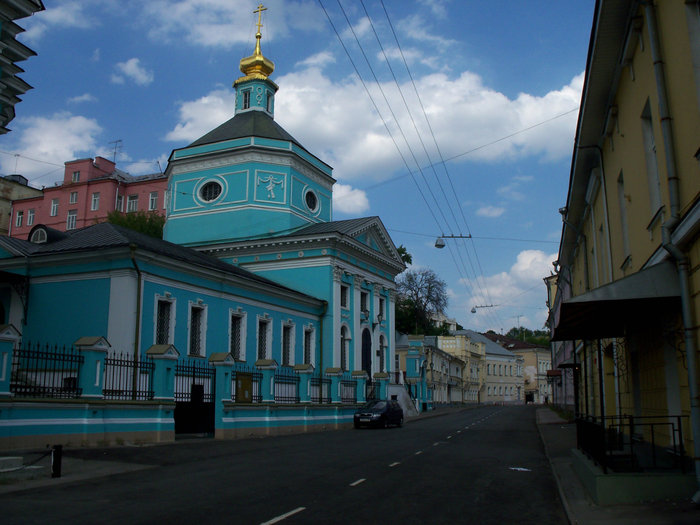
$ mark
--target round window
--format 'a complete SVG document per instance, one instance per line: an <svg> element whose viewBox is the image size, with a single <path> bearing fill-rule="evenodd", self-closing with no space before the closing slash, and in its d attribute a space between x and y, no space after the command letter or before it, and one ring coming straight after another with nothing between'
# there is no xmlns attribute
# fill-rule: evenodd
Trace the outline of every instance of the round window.
<svg viewBox="0 0 700 525"><path fill-rule="evenodd" d="M315 211L316 210L318 205L318 201L316 195L313 191L308 191L305 195L305 201L307 206L311 211Z"/></svg>
<svg viewBox="0 0 700 525"><path fill-rule="evenodd" d="M210 181L203 185L200 189L199 194L201 199L208 202L216 199L221 194L222 190L222 186L218 182Z"/></svg>

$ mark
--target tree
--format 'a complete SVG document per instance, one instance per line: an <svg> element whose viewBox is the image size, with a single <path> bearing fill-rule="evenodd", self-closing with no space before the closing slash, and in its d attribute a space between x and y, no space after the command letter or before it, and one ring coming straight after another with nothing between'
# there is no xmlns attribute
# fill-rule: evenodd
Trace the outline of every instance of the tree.
<svg viewBox="0 0 700 525"><path fill-rule="evenodd" d="M431 315L444 312L448 302L446 290L446 283L438 277L434 271L428 268L407 270L397 278L398 299L396 308L397 312L397 329L406 333L433 335L436 330L441 333L445 330L441 327L435 327L431 319Z"/></svg>
<svg viewBox="0 0 700 525"><path fill-rule="evenodd" d="M125 213L116 210L111 212L107 216L107 221L113 224L125 227L156 238L162 239L165 222L165 217L154 211L149 212L141 211Z"/></svg>
<svg viewBox="0 0 700 525"><path fill-rule="evenodd" d="M399 245L401 246L397 247L397 251L399 254L403 262L407 265L411 265L412 263L412 255L409 253L404 245Z"/></svg>
<svg viewBox="0 0 700 525"><path fill-rule="evenodd" d="M533 330L523 327L512 327L506 334L506 336L515 339L519 339L528 343L534 344L545 347L549 347L550 343L551 334L549 330Z"/></svg>

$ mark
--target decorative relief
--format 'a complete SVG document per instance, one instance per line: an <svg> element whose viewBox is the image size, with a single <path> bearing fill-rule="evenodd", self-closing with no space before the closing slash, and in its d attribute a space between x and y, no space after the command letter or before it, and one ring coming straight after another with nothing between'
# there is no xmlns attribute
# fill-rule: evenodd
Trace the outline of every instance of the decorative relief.
<svg viewBox="0 0 700 525"><path fill-rule="evenodd" d="M267 195L268 199L275 199L276 197L274 192L276 186L280 186L280 190L284 191L284 178L277 179L271 175L267 177L258 176L257 185L266 184Z"/></svg>

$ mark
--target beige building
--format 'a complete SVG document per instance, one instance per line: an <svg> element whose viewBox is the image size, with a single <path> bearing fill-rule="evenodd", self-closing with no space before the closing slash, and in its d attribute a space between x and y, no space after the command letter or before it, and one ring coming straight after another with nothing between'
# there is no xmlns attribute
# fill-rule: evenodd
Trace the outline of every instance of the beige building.
<svg viewBox="0 0 700 525"><path fill-rule="evenodd" d="M26 178L20 175L9 175L0 178L0 235L8 236L11 230L12 204L14 200L41 196L43 192L41 190L28 186L28 182Z"/></svg>
<svg viewBox="0 0 700 525"><path fill-rule="evenodd" d="M462 360L464 364L462 379L464 396L462 402L478 402L481 400L480 395L484 383L485 367L485 345L468 337L464 331L456 331L448 336L430 336L425 339L429 340L440 349Z"/></svg>
<svg viewBox="0 0 700 525"><path fill-rule="evenodd" d="M460 403L464 401L464 385L463 375L467 364L461 359L450 353L439 348L435 336L409 336L409 340L413 337L423 338L426 357L426 375L428 388L432 390L432 401L437 404L450 403Z"/></svg>
<svg viewBox="0 0 700 525"><path fill-rule="evenodd" d="M575 408L585 425L593 426L579 445L605 466L613 455L607 437L614 436L615 448L625 452L637 469L654 469L663 457L665 467L680 467L679 449L695 459L695 471L700 481L700 406L698 372L698 337L700 329L700 13L697 1L669 0L642 3L629 0L597 0L566 202L560 211L564 222L556 267L558 274L549 320L555 342L567 342L557 348L555 367L574 372L577 383ZM656 454L639 455L637 451L654 449ZM676 497L688 489L674 486Z"/></svg>
<svg viewBox="0 0 700 525"><path fill-rule="evenodd" d="M552 397L552 385L548 378L547 372L551 367L551 352L549 348L542 347L513 338L491 332L483 334L492 341L522 358L524 393L525 402L544 404L549 402Z"/></svg>

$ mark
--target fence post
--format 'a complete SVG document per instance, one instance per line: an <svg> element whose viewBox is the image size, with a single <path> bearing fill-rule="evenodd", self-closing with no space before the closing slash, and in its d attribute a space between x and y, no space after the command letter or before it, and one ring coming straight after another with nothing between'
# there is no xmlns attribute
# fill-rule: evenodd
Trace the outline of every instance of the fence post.
<svg viewBox="0 0 700 525"><path fill-rule="evenodd" d="M331 384L330 388L331 392L331 402L335 404L341 403L340 388L340 384L343 371L341 368L332 367L334 368L326 368L325 375L329 376L331 380Z"/></svg>
<svg viewBox="0 0 700 525"><path fill-rule="evenodd" d="M311 403L310 380L314 370L313 365L309 364L296 364L294 369L300 377L298 394L300 403Z"/></svg>
<svg viewBox="0 0 700 525"><path fill-rule="evenodd" d="M363 370L357 370L352 372L352 376L356 381L356 402L363 405L366 401L366 385L368 377L367 372Z"/></svg>
<svg viewBox="0 0 700 525"><path fill-rule="evenodd" d="M172 344L163 344L161 345L153 345L146 351L146 355L152 358L154 363L154 367L152 383L152 389L154 393L154 400L163 400L174 401L174 369L180 354Z"/></svg>
<svg viewBox="0 0 700 525"><path fill-rule="evenodd" d="M92 337L89 336L80 338L73 343L76 348L83 356L84 360L79 375L79 383L78 387L82 390L82 397L87 398L103 398L104 370L105 356L111 345L105 338L100 336Z"/></svg>
<svg viewBox="0 0 700 525"><path fill-rule="evenodd" d="M255 364L256 368L260 369L262 373L262 381L260 386L262 401L264 403L275 403L274 379L275 371L278 366L277 362L273 359L258 359Z"/></svg>
<svg viewBox="0 0 700 525"><path fill-rule="evenodd" d="M11 372L12 368L13 352L14 347L21 337L19 332L12 324L4 324L0 326L0 397L11 397L10 386Z"/></svg>
<svg viewBox="0 0 700 525"><path fill-rule="evenodd" d="M378 372L374 374L374 378L378 384L378 390L377 399L382 400L387 400L387 390L389 379L389 374L386 372Z"/></svg>
<svg viewBox="0 0 700 525"><path fill-rule="evenodd" d="M215 412L215 435L217 427L222 427L224 412L224 401L230 402L232 398L231 383L232 385L232 371L235 361L230 353L214 353L210 355L208 362L215 368L215 390L214 394Z"/></svg>

